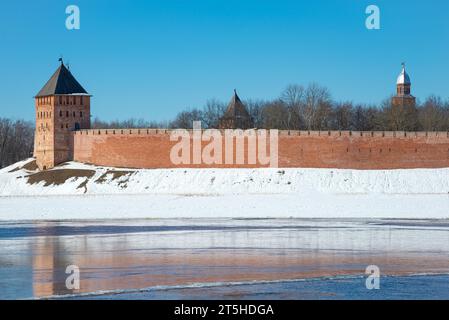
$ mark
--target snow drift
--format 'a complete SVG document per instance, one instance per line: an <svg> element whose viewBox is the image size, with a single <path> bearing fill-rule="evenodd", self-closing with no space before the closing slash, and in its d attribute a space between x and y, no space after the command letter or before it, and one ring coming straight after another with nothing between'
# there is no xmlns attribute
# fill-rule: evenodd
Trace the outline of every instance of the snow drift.
<svg viewBox="0 0 449 320"><path fill-rule="evenodd" d="M365 170L323 169L272 169L129 169L102 167L70 162L48 171L38 172L33 165L32 158L0 170L0 219L57 219L100 218L227 217L328 217L449 218L449 169Z"/></svg>

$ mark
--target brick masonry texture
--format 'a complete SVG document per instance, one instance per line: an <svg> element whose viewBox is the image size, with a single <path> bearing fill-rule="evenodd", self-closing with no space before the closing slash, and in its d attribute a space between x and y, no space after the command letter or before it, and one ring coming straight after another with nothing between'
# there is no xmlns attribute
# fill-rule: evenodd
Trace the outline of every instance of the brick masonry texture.
<svg viewBox="0 0 449 320"><path fill-rule="evenodd" d="M279 131L278 149L279 167L366 169L434 168L449 167L449 132L372 132L338 131ZM170 130L143 129L103 129L99 130L80 130L72 133L73 160L98 165L133 168L230 168L268 167L262 163L248 164L247 153L244 164L203 164L175 165L170 159L170 151L177 141L170 141ZM210 142L202 142L203 147Z"/></svg>
<svg viewBox="0 0 449 320"><path fill-rule="evenodd" d="M36 125L34 147L34 155L37 159L37 163L40 169L46 169L51 168L58 164L73 159L72 151L73 133L77 127L86 129L90 129L90 96L85 96L65 95L63 96L56 96L40 97L35 99L36 121Z"/></svg>

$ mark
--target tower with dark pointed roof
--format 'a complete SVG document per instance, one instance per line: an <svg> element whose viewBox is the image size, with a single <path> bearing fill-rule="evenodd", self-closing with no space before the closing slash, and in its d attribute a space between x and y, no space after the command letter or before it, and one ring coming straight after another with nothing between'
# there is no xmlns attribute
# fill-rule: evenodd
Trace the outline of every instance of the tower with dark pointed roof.
<svg viewBox="0 0 449 320"><path fill-rule="evenodd" d="M245 130L253 127L253 120L250 115L245 106L240 99L235 89L234 94L223 116L220 120L219 129L241 129Z"/></svg>
<svg viewBox="0 0 449 320"><path fill-rule="evenodd" d="M61 64L48 81L35 97L36 123L34 151L34 155L38 166L42 170L53 168L56 165L73 159L72 142L72 131L77 130L90 128L90 96L60 59Z"/></svg>
<svg viewBox="0 0 449 320"><path fill-rule="evenodd" d="M392 99L392 105L397 107L414 106L416 102L416 98L411 95L411 83L410 78L407 72L406 73L405 63L402 63L402 69L397 79L397 91L396 95Z"/></svg>

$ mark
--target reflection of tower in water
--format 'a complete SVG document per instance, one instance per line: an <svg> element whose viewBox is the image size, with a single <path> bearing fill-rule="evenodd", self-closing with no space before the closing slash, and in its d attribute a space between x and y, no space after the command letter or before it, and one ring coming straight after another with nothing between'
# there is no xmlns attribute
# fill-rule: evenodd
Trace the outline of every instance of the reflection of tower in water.
<svg viewBox="0 0 449 320"><path fill-rule="evenodd" d="M38 297L46 297L56 295L76 294L82 292L91 292L101 290L108 290L120 288L134 288L139 287L146 281L152 281L151 277L147 278L145 274L133 274L127 275L129 270L137 266L146 265L145 260L138 255L133 254L117 255L110 251L110 247L121 252L128 252L127 236L114 237L113 242L107 241L103 243L101 237L90 237L84 234L74 235L73 228L79 231L84 227L74 227L65 224L61 226L54 223L39 223L36 227L40 236L35 238L31 246L32 256L32 268L33 272L32 281L33 296ZM81 269L80 290L67 289L65 281L72 274L65 274L66 268L71 265L76 265Z"/></svg>
<svg viewBox="0 0 449 320"><path fill-rule="evenodd" d="M41 240L41 239L34 245L33 264L32 263L33 271L33 293L35 297L46 296L52 295L54 293L53 286L52 275L52 271L54 267L53 244L52 239L46 237Z"/></svg>
<svg viewBox="0 0 449 320"><path fill-rule="evenodd" d="M64 254L64 250L63 246L60 242L61 237L48 235L45 235L37 238L33 246L33 259L32 263L33 275L33 293L35 297L40 297L49 296L57 294L66 294L73 293L73 291L66 288L65 283L66 277L65 270L68 265L66 256ZM56 230L58 226L42 225L43 234L57 234Z"/></svg>

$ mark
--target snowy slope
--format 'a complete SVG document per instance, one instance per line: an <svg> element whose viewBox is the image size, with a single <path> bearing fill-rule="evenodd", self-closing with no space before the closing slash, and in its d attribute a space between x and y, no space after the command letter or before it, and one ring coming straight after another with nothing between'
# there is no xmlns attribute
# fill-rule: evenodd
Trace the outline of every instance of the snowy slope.
<svg viewBox="0 0 449 320"><path fill-rule="evenodd" d="M449 194L449 169L366 170L326 169L295 169L291 168L283 169L216 169L118 169L88 165L72 162L50 171L56 172L74 170L75 176L69 176L65 182L61 184L43 185L53 182L49 179L30 183L29 176L35 172L22 169L12 172L8 172L23 165L27 161L0 170L0 196L21 195L62 195L85 194L176 194L180 195L193 194L207 195L228 194L292 194L307 193L360 194L376 193L397 194ZM93 172L92 177L78 176L76 170Z"/></svg>
<svg viewBox="0 0 449 320"><path fill-rule="evenodd" d="M91 218L222 217L328 217L449 218L449 169L373 170L312 169L226 169L130 169L99 167L71 162L49 171L39 172L21 167L31 164L33 158L0 170L0 219L66 219Z"/></svg>

